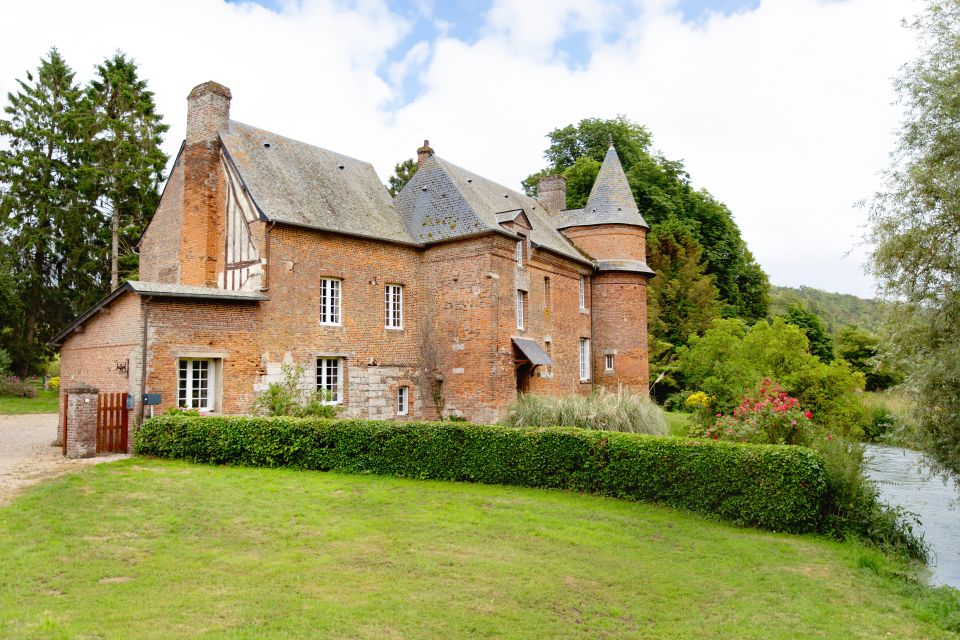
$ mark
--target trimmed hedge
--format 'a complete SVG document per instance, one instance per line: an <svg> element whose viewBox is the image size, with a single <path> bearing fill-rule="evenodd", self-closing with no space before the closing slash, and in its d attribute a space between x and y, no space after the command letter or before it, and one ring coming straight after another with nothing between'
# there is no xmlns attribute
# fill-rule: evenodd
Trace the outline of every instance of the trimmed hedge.
<svg viewBox="0 0 960 640"><path fill-rule="evenodd" d="M796 532L816 529L827 481L822 457L810 449L786 446L754 445L565 428L515 428L464 423L388 422L331 419L289 418L161 416L147 420L135 435L135 451L140 454L205 463L373 473L415 478L563 489L658 503L718 516L735 523Z"/></svg>

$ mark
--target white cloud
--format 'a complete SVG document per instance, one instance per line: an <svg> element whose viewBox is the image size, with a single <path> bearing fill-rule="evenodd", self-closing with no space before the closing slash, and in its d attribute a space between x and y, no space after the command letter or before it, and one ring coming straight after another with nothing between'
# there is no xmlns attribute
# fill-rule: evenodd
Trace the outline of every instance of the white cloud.
<svg viewBox="0 0 960 640"><path fill-rule="evenodd" d="M1 16L9 27L0 43L0 95L5 95L50 46L57 45L85 81L97 63L118 48L136 57L172 129L166 147L173 154L184 131L186 93L196 84L211 78L232 87L234 118L374 162L383 179L427 137L442 156L511 186L542 166L546 131L587 117L623 114L650 127L667 157L684 159L697 185L706 187L732 208L750 246L775 283L812 286L869 295L873 289L860 269L862 251L842 257L856 243L865 214L852 205L877 189L899 116L889 80L914 52L911 38L899 21L919 9L912 0L764 0L758 9L726 16L714 13L698 24L684 23L669 0L644 0L633 19L615 2L499 0L487 17L472 17L481 24L476 40L468 44L442 33L390 56L413 25L376 0L352 4L315 0L285 3L279 14L253 4L229 5L219 0L166 2L162 6L103 0L80 3L32 2L4 3ZM588 40L591 59L571 69L555 45L573 32ZM417 74L423 90L403 107L394 108L401 81L409 73ZM430 7L421 2L412 13L432 19ZM610 43L614 28L622 37Z"/></svg>

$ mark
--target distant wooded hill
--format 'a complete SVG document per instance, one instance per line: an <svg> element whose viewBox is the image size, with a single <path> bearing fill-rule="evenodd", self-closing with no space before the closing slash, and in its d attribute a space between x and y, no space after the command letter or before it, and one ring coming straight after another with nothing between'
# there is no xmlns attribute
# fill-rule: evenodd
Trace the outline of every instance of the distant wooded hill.
<svg viewBox="0 0 960 640"><path fill-rule="evenodd" d="M846 325L852 325L873 332L877 331L881 323L884 303L878 300L860 298L854 295L829 292L810 287L802 286L798 288L782 287L770 285L770 316L783 315L790 303L799 303L805 308L821 317L832 335Z"/></svg>

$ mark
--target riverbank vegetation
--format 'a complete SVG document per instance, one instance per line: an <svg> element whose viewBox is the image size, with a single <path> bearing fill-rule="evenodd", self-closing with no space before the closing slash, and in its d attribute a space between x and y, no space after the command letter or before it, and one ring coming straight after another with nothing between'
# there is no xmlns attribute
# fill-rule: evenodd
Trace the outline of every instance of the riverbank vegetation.
<svg viewBox="0 0 960 640"><path fill-rule="evenodd" d="M94 467L30 490L4 509L0 522L0 635L12 639L91 637L177 638L386 637L425 638L607 638L694 639L877 638L946 639L959 609L954 590L933 591L910 582L908 566L857 544L733 527L663 507L559 491L276 469L221 467L136 458Z"/></svg>

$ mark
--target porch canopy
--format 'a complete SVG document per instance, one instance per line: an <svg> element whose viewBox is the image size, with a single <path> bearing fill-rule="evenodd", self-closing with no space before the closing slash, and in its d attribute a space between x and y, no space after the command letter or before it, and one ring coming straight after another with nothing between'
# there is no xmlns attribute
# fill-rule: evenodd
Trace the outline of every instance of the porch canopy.
<svg viewBox="0 0 960 640"><path fill-rule="evenodd" d="M534 366L545 365L549 366L554 364L552 360L536 341L524 338L512 338L512 342L524 357L527 360Z"/></svg>

